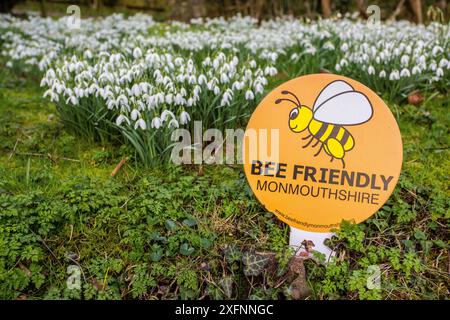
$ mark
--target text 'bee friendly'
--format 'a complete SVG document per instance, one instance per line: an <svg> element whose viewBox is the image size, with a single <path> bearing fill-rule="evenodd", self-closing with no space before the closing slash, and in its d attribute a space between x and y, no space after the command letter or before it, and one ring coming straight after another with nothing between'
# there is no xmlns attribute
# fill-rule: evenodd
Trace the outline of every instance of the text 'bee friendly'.
<svg viewBox="0 0 450 320"><path fill-rule="evenodd" d="M398 126L389 108L379 96L370 89L357 81L341 76L329 74L314 74L300 77L286 82L267 95L258 106L252 116L247 127L247 132L277 130L278 139L268 139L261 135L255 135L253 140L245 139L243 147L244 169L249 183L258 200L265 205L266 209L274 213L283 221L294 227L308 231L327 232L338 227L343 220L361 222L373 215L387 200L395 188L400 173L402 160L402 142ZM252 152L252 150L270 150L271 152Z"/></svg>

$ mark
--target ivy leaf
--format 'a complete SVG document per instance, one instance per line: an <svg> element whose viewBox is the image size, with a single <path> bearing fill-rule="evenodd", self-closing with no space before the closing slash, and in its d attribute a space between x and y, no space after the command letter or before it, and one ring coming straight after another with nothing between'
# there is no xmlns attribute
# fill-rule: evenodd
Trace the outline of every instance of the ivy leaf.
<svg viewBox="0 0 450 320"><path fill-rule="evenodd" d="M414 237L418 240L426 240L426 236L424 232L419 229L416 228L415 230Z"/></svg>
<svg viewBox="0 0 450 320"><path fill-rule="evenodd" d="M186 256L187 256L193 253L196 250L192 247L190 247L188 243L183 243L180 248L180 253Z"/></svg>
<svg viewBox="0 0 450 320"><path fill-rule="evenodd" d="M191 218L186 218L188 219L183 220L183 224L189 227L193 227L193 226L197 225L197 221L195 219Z"/></svg>
<svg viewBox="0 0 450 320"><path fill-rule="evenodd" d="M209 240L205 238L201 238L200 243L202 248L207 249L208 249L212 246L212 242Z"/></svg>
<svg viewBox="0 0 450 320"><path fill-rule="evenodd" d="M244 274L248 276L256 276L260 274L264 269L269 260L269 257L264 256L257 254L254 252L246 252L243 254L243 258L242 260L244 264Z"/></svg>
<svg viewBox="0 0 450 320"><path fill-rule="evenodd" d="M167 219L165 222L165 226L169 231L173 231L177 229L177 225L176 224L173 220Z"/></svg>
<svg viewBox="0 0 450 320"><path fill-rule="evenodd" d="M157 262L162 259L163 253L163 249L158 245L153 245L152 248L152 250L150 254L150 258L153 262Z"/></svg>
<svg viewBox="0 0 450 320"><path fill-rule="evenodd" d="M233 278L228 276L229 277L225 277L219 280L219 284L223 290L225 295L227 298L231 298L233 293L233 285L234 283Z"/></svg>
<svg viewBox="0 0 450 320"><path fill-rule="evenodd" d="M230 245L224 250L225 256L225 258L228 264L231 264L236 261L240 261L242 257L242 253L240 249L236 246L234 245Z"/></svg>

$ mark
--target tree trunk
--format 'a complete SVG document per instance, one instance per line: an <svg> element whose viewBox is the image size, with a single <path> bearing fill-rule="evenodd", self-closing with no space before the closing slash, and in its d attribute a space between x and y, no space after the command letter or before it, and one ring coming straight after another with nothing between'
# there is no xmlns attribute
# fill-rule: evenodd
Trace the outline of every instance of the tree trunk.
<svg viewBox="0 0 450 320"><path fill-rule="evenodd" d="M46 7L45 4L45 0L40 0L40 4L41 16L43 17L47 17Z"/></svg>
<svg viewBox="0 0 450 320"><path fill-rule="evenodd" d="M421 24L423 23L423 19L422 8L421 0L410 0L409 2L412 10L415 16L415 19L416 23Z"/></svg>
<svg viewBox="0 0 450 320"><path fill-rule="evenodd" d="M400 0L396 7L396 8L389 18L388 19L388 20L393 21L395 21L396 17L400 14L403 9L404 4L405 0Z"/></svg>
<svg viewBox="0 0 450 320"><path fill-rule="evenodd" d="M321 0L321 4L322 12L324 18L328 18L330 17L332 12L331 11L331 0Z"/></svg>
<svg viewBox="0 0 450 320"><path fill-rule="evenodd" d="M360 14L364 19L368 19L367 6L366 8L365 1L363 0L356 0L356 5Z"/></svg>

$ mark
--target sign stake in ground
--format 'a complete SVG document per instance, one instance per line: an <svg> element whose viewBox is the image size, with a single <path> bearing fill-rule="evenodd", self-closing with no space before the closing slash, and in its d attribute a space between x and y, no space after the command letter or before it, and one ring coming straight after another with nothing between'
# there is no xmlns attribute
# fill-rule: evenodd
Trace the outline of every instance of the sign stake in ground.
<svg viewBox="0 0 450 320"><path fill-rule="evenodd" d="M243 145L244 167L249 185L260 202L280 219L291 226L290 244L304 248L303 253L309 253L311 248L330 256L333 252L323 244L323 240L332 236L332 231L339 228L342 220L361 223L377 212L388 199L394 189L399 177L402 161L402 143L399 128L389 108L379 96L366 86L352 79L332 74L312 74L291 80L277 87L262 100L251 117L246 132L278 130L278 140L263 138L269 135L246 134ZM267 154L266 150L277 150L277 154Z"/></svg>

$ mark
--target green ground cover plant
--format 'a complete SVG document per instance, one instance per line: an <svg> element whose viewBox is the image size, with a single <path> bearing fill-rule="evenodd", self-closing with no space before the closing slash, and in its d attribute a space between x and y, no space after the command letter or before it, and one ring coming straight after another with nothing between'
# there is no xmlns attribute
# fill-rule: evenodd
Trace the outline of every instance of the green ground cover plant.
<svg viewBox="0 0 450 320"><path fill-rule="evenodd" d="M403 99L399 104L388 102L401 128L404 146L404 163L399 183L392 197L378 213L360 225L345 223L329 244L338 254L327 266L319 258L302 260L304 268L303 281L298 285L302 268L293 264L292 253L288 248L289 228L265 210L252 195L240 166L206 166L201 170L196 166L143 166L129 145L118 145L111 142L91 142L70 134L58 117L55 105L42 97L43 89L39 88L40 76L5 68L2 61L0 78L0 298L7 299L237 299L289 299L298 298L321 299L449 299L449 171L449 101L447 95L439 92L428 93L420 106L409 105ZM377 265L381 271L381 288L367 289L368 267ZM124 156L130 159L115 176L111 178L111 172ZM74 268L79 271L80 287L73 288L68 285L75 275Z"/></svg>

